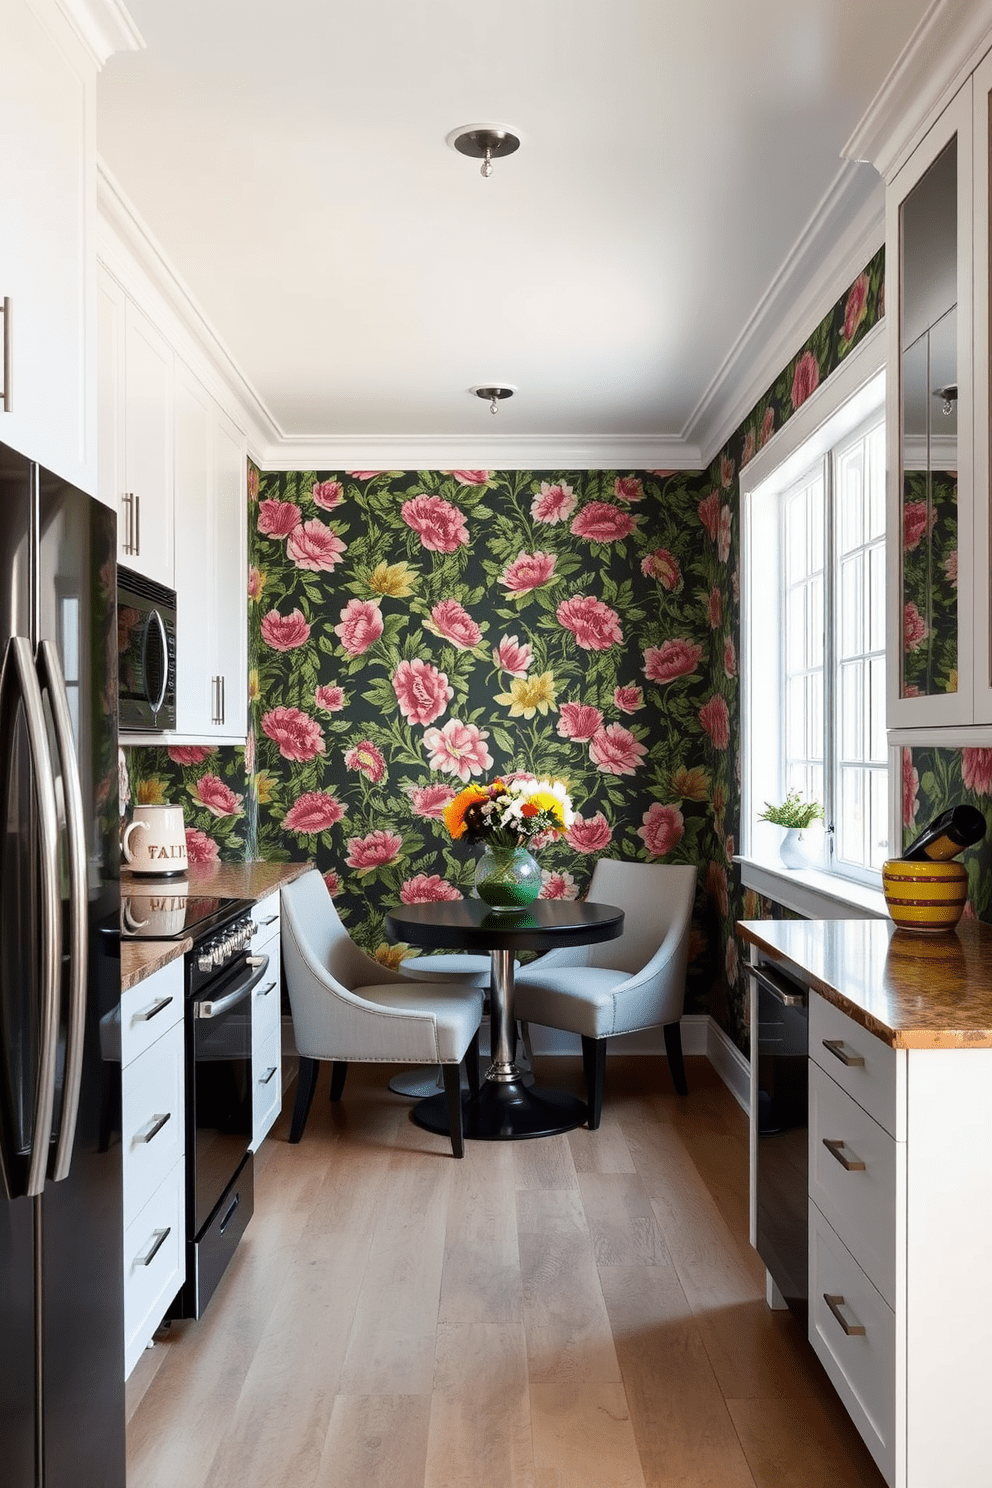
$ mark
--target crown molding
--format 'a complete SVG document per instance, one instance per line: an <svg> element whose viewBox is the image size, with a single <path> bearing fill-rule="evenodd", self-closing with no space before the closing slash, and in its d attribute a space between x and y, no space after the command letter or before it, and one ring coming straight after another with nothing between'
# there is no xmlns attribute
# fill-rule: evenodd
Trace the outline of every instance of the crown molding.
<svg viewBox="0 0 992 1488"><path fill-rule="evenodd" d="M699 447L666 437L638 436L487 436L430 436L338 436L315 438L279 437L255 457L263 470L378 470L387 471L471 469L520 470L699 470L701 463Z"/></svg>
<svg viewBox="0 0 992 1488"><path fill-rule="evenodd" d="M144 50L145 43L129 14L119 0L56 0L56 4L98 67L102 69L111 55L121 52Z"/></svg>
<svg viewBox="0 0 992 1488"><path fill-rule="evenodd" d="M698 447L707 466L758 403L809 336L884 242L884 194L878 177L865 166L846 161L705 391L682 432L684 442Z"/></svg>
<svg viewBox="0 0 992 1488"><path fill-rule="evenodd" d="M934 0L841 152L846 159L872 163L885 181L891 179L992 45L992 21L987 0Z"/></svg>

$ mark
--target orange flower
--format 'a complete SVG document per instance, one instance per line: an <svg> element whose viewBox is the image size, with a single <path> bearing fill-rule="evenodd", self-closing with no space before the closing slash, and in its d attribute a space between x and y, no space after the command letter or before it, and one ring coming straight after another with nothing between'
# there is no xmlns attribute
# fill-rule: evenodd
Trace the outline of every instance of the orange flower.
<svg viewBox="0 0 992 1488"><path fill-rule="evenodd" d="M467 810L474 802L487 799L489 792L484 788L474 785L469 785L464 789L444 808L443 817L452 839L458 840L465 831L464 817Z"/></svg>

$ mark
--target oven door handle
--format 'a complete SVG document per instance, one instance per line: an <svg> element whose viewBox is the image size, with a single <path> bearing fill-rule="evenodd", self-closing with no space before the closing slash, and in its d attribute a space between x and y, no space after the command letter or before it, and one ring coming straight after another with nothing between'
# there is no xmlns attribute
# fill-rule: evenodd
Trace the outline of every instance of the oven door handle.
<svg viewBox="0 0 992 1488"><path fill-rule="evenodd" d="M805 1007L807 1003L807 992L796 984L779 977L764 966L749 964L746 969L749 976L763 989L769 993L779 1002L788 1007Z"/></svg>
<svg viewBox="0 0 992 1488"><path fill-rule="evenodd" d="M218 1000L193 1000L193 1016L198 1019L210 1019L220 1016L249 995L262 979L268 969L269 957L259 958L262 964L257 966L247 980L239 983L234 989Z"/></svg>

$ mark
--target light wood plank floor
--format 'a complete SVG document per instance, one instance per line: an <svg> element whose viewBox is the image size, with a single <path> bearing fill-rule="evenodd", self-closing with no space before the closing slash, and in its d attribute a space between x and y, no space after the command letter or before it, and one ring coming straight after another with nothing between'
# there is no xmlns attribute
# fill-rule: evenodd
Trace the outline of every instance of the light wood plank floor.
<svg viewBox="0 0 992 1488"><path fill-rule="evenodd" d="M341 1107L329 1107L325 1072L302 1144L287 1144L288 1109L257 1158L255 1215L225 1279L201 1322L179 1324L141 1360L128 1385L130 1488L566 1488L881 1488L882 1480L791 1315L766 1310L762 1267L747 1241L747 1131L745 1117L705 1060L688 1059L689 1098L673 1095L663 1060L632 1056L609 1061L602 1128L517 1143L468 1143L464 1161L455 1162L446 1143L409 1122L410 1102L387 1091L391 1067L354 1066ZM577 1060L539 1060L538 1078L581 1090Z"/></svg>

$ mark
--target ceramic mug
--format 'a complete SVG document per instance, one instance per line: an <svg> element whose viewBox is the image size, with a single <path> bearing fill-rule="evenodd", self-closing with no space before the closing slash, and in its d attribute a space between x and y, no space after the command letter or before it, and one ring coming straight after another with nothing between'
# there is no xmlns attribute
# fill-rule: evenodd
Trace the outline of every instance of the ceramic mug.
<svg viewBox="0 0 992 1488"><path fill-rule="evenodd" d="M122 927L125 935L137 935L147 939L175 936L184 929L186 915L188 883L169 885L167 893L157 889L153 891L147 885L142 889L132 887L122 894Z"/></svg>
<svg viewBox="0 0 992 1488"><path fill-rule="evenodd" d="M172 875L185 873L188 866L183 812L181 806L168 804L142 804L134 807L131 821L124 831L122 847L124 857L135 873L154 875Z"/></svg>

